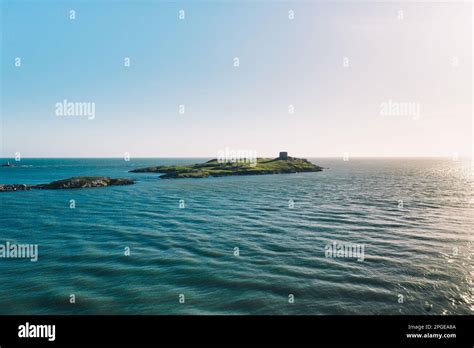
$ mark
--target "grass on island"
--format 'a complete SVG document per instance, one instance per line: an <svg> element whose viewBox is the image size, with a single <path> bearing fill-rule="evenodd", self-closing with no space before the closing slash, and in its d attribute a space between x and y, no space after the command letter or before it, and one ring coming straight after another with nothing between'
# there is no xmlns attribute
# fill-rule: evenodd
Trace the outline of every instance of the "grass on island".
<svg viewBox="0 0 474 348"><path fill-rule="evenodd" d="M322 168L313 164L306 159L302 159L289 157L285 160L277 158L258 158L257 161L231 162L220 162L216 159L200 164L177 166L160 166L137 169L130 171L137 173L143 173L147 172L162 173L162 178L197 178L214 177L236 175L248 175L271 174L309 172L321 171Z"/></svg>

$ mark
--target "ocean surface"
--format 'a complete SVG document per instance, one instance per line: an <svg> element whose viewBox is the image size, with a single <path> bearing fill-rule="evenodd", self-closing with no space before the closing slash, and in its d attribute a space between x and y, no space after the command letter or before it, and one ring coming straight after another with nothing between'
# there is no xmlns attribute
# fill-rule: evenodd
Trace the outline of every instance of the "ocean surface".
<svg viewBox="0 0 474 348"><path fill-rule="evenodd" d="M359 314L474 314L473 178L470 161L443 159L309 159L327 169L322 172L310 173L194 179L160 179L158 175L128 173L130 169L160 164L197 163L207 159L187 159L65 159L0 159L1 164L8 160L18 166L0 169L0 183L43 183L80 175L96 175L137 179L135 185L88 189L29 191L0 193L0 243L37 244L39 255L37 263L28 259L0 258L0 314ZM353 257L328 257L325 247L334 243L364 246L363 261ZM70 294L76 295L75 304L70 303ZM76 208L70 209L70 200L75 200ZM125 255L126 248L130 248L130 256ZM184 200L184 208L180 208L180 200Z"/></svg>

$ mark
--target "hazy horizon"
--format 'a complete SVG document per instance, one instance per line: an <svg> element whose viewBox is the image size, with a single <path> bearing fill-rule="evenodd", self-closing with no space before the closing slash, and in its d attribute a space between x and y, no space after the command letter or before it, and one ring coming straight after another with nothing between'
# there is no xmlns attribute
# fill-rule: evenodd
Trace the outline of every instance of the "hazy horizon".
<svg viewBox="0 0 474 348"><path fill-rule="evenodd" d="M452 156L349 156L348 160L353 159L449 159L454 157ZM29 157L21 157L20 161L26 159L123 159L123 157L113 156L108 156L104 157L98 156L70 156L66 157L56 156L45 157L35 156ZM131 162L134 158L139 159L190 159L194 158L199 159L214 158L218 157L216 155L212 156L206 156L200 155L202 156L130 156L130 160ZM303 155L295 155L289 154L290 157L305 158L330 159L337 159L339 158L343 159L343 156L325 156ZM455 160L472 160L472 157L464 156L460 156ZM269 158L278 157L278 155L274 156L270 155L258 155L258 158ZM14 156L9 157L0 157L2 159L10 159L14 160Z"/></svg>

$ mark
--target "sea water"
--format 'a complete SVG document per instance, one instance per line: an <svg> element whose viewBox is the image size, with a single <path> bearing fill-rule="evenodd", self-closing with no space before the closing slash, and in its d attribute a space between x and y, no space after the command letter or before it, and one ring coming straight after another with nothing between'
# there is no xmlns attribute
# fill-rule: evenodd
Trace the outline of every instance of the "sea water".
<svg viewBox="0 0 474 348"><path fill-rule="evenodd" d="M37 190L0 193L0 244L12 243L38 246L38 259L0 258L0 314L474 314L473 272L473 206L471 162L462 160L442 159L309 159L326 168L324 172L192 179L161 179L154 173L128 173L131 169L155 165L199 163L207 159L23 159L18 162L13 159L1 159L0 163L10 161L15 167L0 167L0 183L39 184L75 176L93 175L134 178L136 185L68 190ZM352 250L359 250L359 255L348 254Z"/></svg>

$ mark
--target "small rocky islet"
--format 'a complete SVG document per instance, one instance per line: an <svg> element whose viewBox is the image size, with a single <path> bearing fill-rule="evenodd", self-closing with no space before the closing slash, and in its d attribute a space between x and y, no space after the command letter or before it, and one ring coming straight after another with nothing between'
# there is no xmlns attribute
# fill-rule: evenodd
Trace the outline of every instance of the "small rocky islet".
<svg viewBox="0 0 474 348"><path fill-rule="evenodd" d="M323 170L323 168L314 164L307 160L288 156L286 152L281 152L278 158L258 158L251 161L223 161L215 159L199 164L179 166L156 166L136 169L129 171L133 173L159 173L161 178L165 179L188 178L198 178L217 177L239 175L252 175L283 174L309 172L318 172ZM52 183L34 185L16 184L0 184L0 192L25 191L34 189L43 190L73 189L131 185L135 183L134 179L120 178L114 178L98 176L81 176L50 182Z"/></svg>
<svg viewBox="0 0 474 348"><path fill-rule="evenodd" d="M49 190L68 189L91 188L128 185L134 184L133 179L119 178L114 178L95 176L89 177L76 177L50 182L52 183L34 185L16 184L0 184L0 192L25 191L35 189L45 189Z"/></svg>

